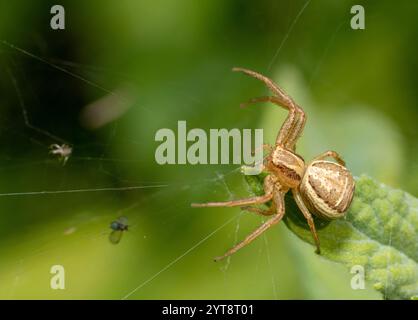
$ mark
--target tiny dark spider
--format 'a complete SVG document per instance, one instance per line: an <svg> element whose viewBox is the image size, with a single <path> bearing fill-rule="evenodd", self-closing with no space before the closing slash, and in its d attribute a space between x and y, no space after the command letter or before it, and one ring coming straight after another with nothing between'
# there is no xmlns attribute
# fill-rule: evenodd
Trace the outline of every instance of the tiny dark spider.
<svg viewBox="0 0 418 320"><path fill-rule="evenodd" d="M288 110L289 113L278 134L274 146L264 145L262 146L270 152L263 162L263 171L268 173L264 180L264 195L245 199L222 202L213 202L197 204L192 204L193 207L240 207L244 210L271 217L242 241L229 250L223 255L214 259L217 261L229 256L250 243L269 228L281 221L285 213L284 195L291 190L296 203L307 221L317 247L316 252L320 254L320 244L311 212L317 216L326 219L336 219L344 216L352 201L355 185L354 179L340 156L334 151L326 151L305 164L303 158L295 153L295 145L303 130L306 119L304 111L276 84L270 79L256 72L241 68L236 68L232 70L242 72L263 82L270 89L274 96L261 97L252 99L243 105L259 102L271 102ZM266 203L271 200L273 205L267 210L263 210L252 206ZM336 162L326 161L327 157L333 158Z"/></svg>

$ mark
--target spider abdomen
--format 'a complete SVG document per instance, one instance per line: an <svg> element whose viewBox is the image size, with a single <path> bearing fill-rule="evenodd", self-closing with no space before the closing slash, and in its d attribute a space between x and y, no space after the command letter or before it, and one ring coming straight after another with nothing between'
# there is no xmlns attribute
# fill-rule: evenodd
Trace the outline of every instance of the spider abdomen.
<svg viewBox="0 0 418 320"><path fill-rule="evenodd" d="M315 214L323 218L330 219L335 219L344 216L352 200L355 186L353 177L349 171L344 166L330 161L318 160L311 163L306 169L304 176L300 185L300 191L306 203L312 210Z"/></svg>

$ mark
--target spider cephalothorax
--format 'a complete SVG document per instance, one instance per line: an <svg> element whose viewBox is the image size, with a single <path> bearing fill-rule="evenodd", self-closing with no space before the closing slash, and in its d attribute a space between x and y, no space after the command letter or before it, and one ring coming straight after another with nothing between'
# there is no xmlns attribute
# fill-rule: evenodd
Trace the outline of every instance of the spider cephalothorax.
<svg viewBox="0 0 418 320"><path fill-rule="evenodd" d="M321 154L306 164L302 157L295 153L295 145L304 128L306 117L302 109L276 84L268 78L256 72L240 68L234 68L233 71L239 71L262 81L273 92L273 96L255 98L244 104L260 102L271 102L288 110L289 113L277 136L275 146L263 145L270 151L264 161L263 168L268 174L264 180L264 195L245 199L222 202L214 202L198 204L192 204L193 207L233 207L238 206L248 211L271 217L242 241L221 256L214 260L220 260L234 253L251 242L270 227L278 223L283 217L285 212L284 195L291 190L296 203L307 221L315 241L318 253L320 253L320 244L311 213L326 219L335 219L343 216L351 203L355 186L354 180L341 157L334 151L327 151ZM272 200L272 205L267 211L251 206L265 203ZM325 161L328 157L332 158L337 162Z"/></svg>

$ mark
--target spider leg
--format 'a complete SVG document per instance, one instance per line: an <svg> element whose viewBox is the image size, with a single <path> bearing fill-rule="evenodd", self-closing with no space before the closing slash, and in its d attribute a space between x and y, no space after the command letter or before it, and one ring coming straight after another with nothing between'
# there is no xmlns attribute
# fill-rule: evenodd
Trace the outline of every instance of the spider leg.
<svg viewBox="0 0 418 320"><path fill-rule="evenodd" d="M274 214L276 210L275 208L274 201L272 205L269 209L265 210L255 207L249 206L241 207L242 210L251 212L264 216L269 216Z"/></svg>
<svg viewBox="0 0 418 320"><path fill-rule="evenodd" d="M276 139L276 145L281 145L291 150L294 150L295 143L300 136L303 130L306 120L305 112L294 102L292 98L288 95L276 84L270 79L256 72L241 68L233 68L233 71L237 71L242 72L263 82L276 96L274 97L264 97L252 99L249 103L264 101L269 101L289 110L289 114L282 126Z"/></svg>
<svg viewBox="0 0 418 320"><path fill-rule="evenodd" d="M239 207L246 206L256 204L262 204L272 199L273 194L271 193L266 193L265 195L243 199L229 201L221 202L198 203L192 203L191 206L194 207L232 207L241 206Z"/></svg>
<svg viewBox="0 0 418 320"><path fill-rule="evenodd" d="M265 195L259 196L243 199L229 201L221 202L197 203L192 203L191 206L194 207L233 207L240 206L240 207L257 204L261 204L265 203L269 201L273 198L273 191L275 183L273 177L271 175L264 177L264 189Z"/></svg>
<svg viewBox="0 0 418 320"><path fill-rule="evenodd" d="M328 157L330 157L334 159L341 165L345 166L345 162L342 158L337 152L329 150L319 155L312 160L313 161L318 160L322 160Z"/></svg>
<svg viewBox="0 0 418 320"><path fill-rule="evenodd" d="M55 152L56 152L60 149L59 145L55 144L53 144L49 146L49 153L51 154L55 154Z"/></svg>
<svg viewBox="0 0 418 320"><path fill-rule="evenodd" d="M288 149L293 150L297 140L301 135L306 121L306 117L304 113L298 106L286 105L278 97L272 96L265 96L251 99L247 102L241 104L241 107L244 107L250 104L261 102L271 102L290 111L278 134L276 140L276 145L281 145Z"/></svg>
<svg viewBox="0 0 418 320"><path fill-rule="evenodd" d="M293 103L294 105L292 98L285 93L281 88L270 79L256 72L247 69L236 67L232 69L232 70L236 72L242 72L263 82L264 82L267 87L276 95L281 99L279 100L283 100L286 105L289 104Z"/></svg>
<svg viewBox="0 0 418 320"><path fill-rule="evenodd" d="M306 219L310 228L310 230L314 239L317 248L316 251L317 254L320 254L320 243L318 235L316 231L315 225L311 214L304 203L302 198L301 195L297 189L292 189L293 196L295 200L296 203Z"/></svg>
<svg viewBox="0 0 418 320"><path fill-rule="evenodd" d="M284 209L284 193L276 191L274 195L273 201L275 202L276 208L276 214L264 223L250 234L242 241L229 250L223 255L215 258L214 260L217 261L221 260L233 254L242 248L249 244L264 232L271 227L279 222L283 218L285 210Z"/></svg>

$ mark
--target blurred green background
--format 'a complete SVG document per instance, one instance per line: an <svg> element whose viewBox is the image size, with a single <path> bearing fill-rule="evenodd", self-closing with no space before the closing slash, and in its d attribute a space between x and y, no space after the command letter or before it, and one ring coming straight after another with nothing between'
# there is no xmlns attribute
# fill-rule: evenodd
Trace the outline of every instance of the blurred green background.
<svg viewBox="0 0 418 320"><path fill-rule="evenodd" d="M307 112L308 120L304 134L298 145L298 152L308 159L330 148L340 152L355 175L366 173L382 182L418 195L417 140L418 84L418 4L411 1L271 1L177 0L125 1L60 1L66 11L66 30L51 30L50 23L52 1L4 1L0 3L0 298L111 299L217 298L224 299L368 299L381 297L368 286L365 290L351 290L349 270L315 255L313 248L299 240L281 224L225 262L214 263L211 258L222 253L262 222L259 217L233 209L191 209L189 203L232 199L249 195L237 165L158 165L155 161L155 132L162 127L176 129L178 120L186 120L189 128L264 128L264 141L272 143L286 113L278 108L262 105L240 110L239 103L268 92L260 82L230 71L234 65L256 70L277 81ZM48 145L61 142L51 138L47 132L73 144L73 154L64 167L48 154ZM109 223L121 215L128 217L130 226L117 246L108 241ZM366 14L366 30L351 30L350 7L362 3ZM61 265L65 267L66 290L52 290L50 286L52 265ZM119 111L110 123L100 125L101 115ZM144 188L131 190L91 191L100 188L123 188L132 186ZM36 194L45 191L82 190L78 192ZM25 125L23 109L27 112L30 124L43 132Z"/></svg>

